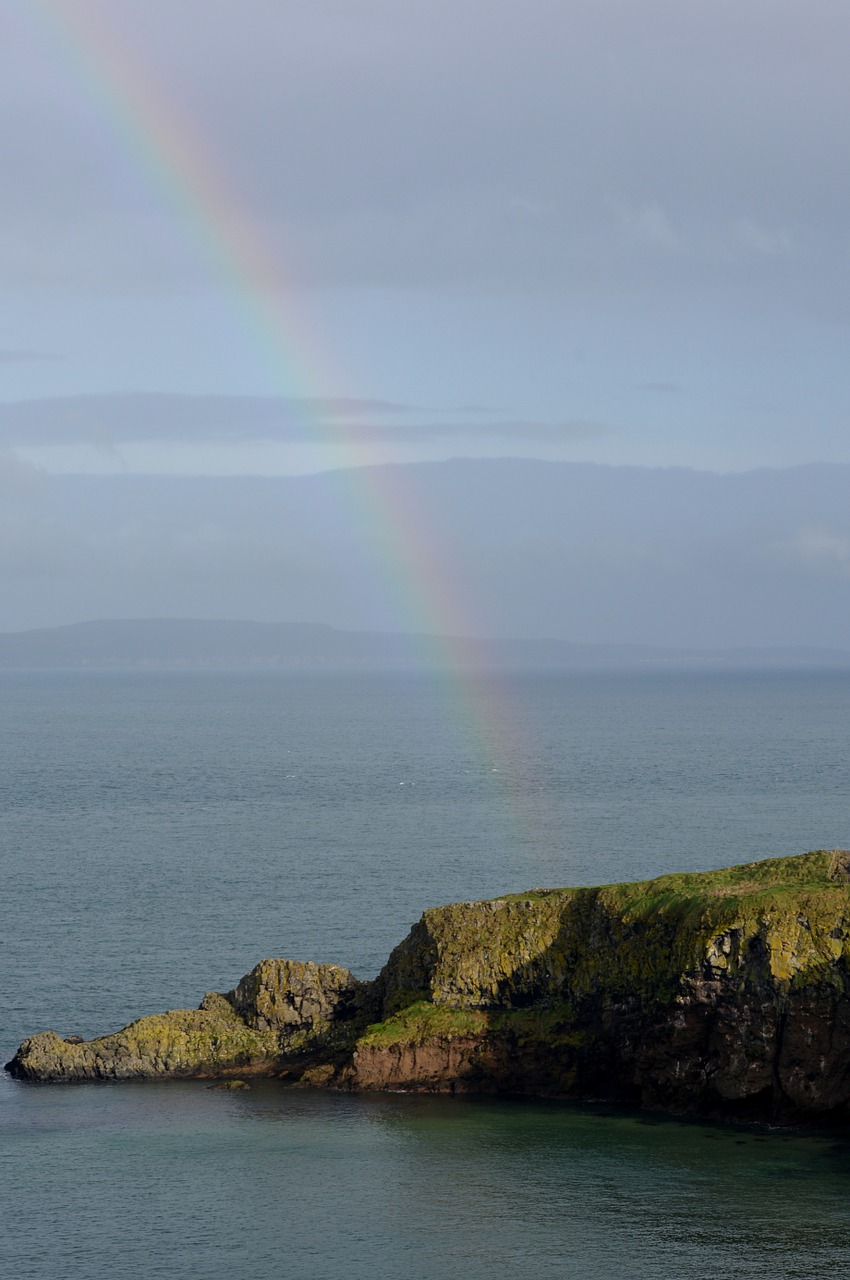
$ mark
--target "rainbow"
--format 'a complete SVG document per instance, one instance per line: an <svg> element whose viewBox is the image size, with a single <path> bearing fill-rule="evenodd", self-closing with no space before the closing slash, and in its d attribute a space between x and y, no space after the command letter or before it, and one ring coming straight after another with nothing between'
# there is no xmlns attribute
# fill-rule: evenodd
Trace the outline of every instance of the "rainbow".
<svg viewBox="0 0 850 1280"><path fill-rule="evenodd" d="M268 242L218 165L205 140L179 112L150 72L93 0L22 0L22 11L43 45L51 47L58 64L111 132L121 150L144 177L216 283L225 289L243 329L264 359L278 392L317 404L330 399L332 380L301 298L296 312L286 302L296 294ZM344 423L331 426L317 418L307 423L318 442L333 444L343 463L337 474L340 500L349 508L371 559L374 555L398 602L401 629L420 635L424 652L445 671L443 686L452 714L472 731L486 766L498 771L505 764L508 712L498 699L482 691L482 685L457 673L475 660L474 628L445 564L440 563L422 511L418 510L399 467L370 467L366 447L348 437ZM533 815L519 814L526 844Z"/></svg>

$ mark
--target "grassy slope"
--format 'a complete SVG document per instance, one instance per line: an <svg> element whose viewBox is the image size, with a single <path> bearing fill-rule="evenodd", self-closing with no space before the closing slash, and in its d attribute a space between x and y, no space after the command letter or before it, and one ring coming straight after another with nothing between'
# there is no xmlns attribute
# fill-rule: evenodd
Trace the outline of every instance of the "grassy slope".
<svg viewBox="0 0 850 1280"><path fill-rule="evenodd" d="M359 1042L363 1046L415 1044L509 1028L559 1039L571 1036L570 1021L576 1001L589 994L613 999L627 994L644 1002L665 1003L676 995L682 975L710 966L716 975L735 968L751 941L760 940L772 981L788 985L835 978L835 960L850 953L850 887L844 877L840 856L831 851L817 851L796 857L769 860L707 872L666 875L652 880L572 890L536 890L488 903L455 904L424 913L435 957L429 990L397 989L389 999L390 1017L367 1028ZM505 1008L523 983L539 986L533 1009ZM499 1009L498 989L507 993Z"/></svg>

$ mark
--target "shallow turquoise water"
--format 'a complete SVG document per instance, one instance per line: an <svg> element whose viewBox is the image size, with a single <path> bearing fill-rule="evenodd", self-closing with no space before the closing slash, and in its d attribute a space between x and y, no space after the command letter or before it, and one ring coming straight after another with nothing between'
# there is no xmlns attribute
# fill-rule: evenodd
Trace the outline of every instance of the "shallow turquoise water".
<svg viewBox="0 0 850 1280"><path fill-rule="evenodd" d="M414 676L126 675L0 675L0 832L3 852L1 1049L7 1058L23 1035L47 1027L96 1035L153 1009L196 1003L206 989L228 987L263 954L334 960L371 975L426 905L543 885L599 882L849 843L850 678L843 674L525 676L466 690ZM337 1097L262 1086L235 1096L192 1085L61 1088L22 1086L0 1079L0 1256L6 1273L28 1278L101 1276L256 1277L595 1277L817 1276L850 1273L846 1149L826 1137L741 1131L566 1108L495 1100Z"/></svg>
<svg viewBox="0 0 850 1280"><path fill-rule="evenodd" d="M360 1280L443 1277L641 1277L809 1277L847 1274L850 1263L849 1149L824 1137L727 1129L526 1103L395 1097L356 1098L285 1091L266 1084L237 1095L212 1091L201 1084L33 1089L7 1103L0 1197L7 1209L2 1249L4 1273L21 1277L138 1275L152 1277L347 1276Z"/></svg>

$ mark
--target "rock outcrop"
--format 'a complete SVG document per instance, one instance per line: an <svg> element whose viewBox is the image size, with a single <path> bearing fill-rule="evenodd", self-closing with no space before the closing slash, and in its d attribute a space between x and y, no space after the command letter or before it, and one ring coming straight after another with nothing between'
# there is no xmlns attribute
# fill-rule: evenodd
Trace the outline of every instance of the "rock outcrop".
<svg viewBox="0 0 850 1280"><path fill-rule="evenodd" d="M568 890L536 890L491 901L462 903L427 911L373 982L361 982L335 966L264 960L227 995L207 995L199 1008L143 1018L114 1035L76 1044L47 1032L24 1041L7 1069L18 1078L35 1080L272 1075L297 1083L350 1089L465 1090L601 1099L683 1113L789 1122L850 1121L850 853L832 850L698 874L665 876L645 882Z"/></svg>
<svg viewBox="0 0 850 1280"><path fill-rule="evenodd" d="M138 1019L116 1033L88 1041L75 1036L64 1039L51 1030L26 1039L6 1069L19 1079L49 1081L114 1080L276 1074L290 1058L303 1066L315 1056L330 1057L339 1046L351 1044L351 1027L361 1010L362 994L369 988L339 966L278 960L262 960L229 994L207 993L197 1010L175 1010Z"/></svg>

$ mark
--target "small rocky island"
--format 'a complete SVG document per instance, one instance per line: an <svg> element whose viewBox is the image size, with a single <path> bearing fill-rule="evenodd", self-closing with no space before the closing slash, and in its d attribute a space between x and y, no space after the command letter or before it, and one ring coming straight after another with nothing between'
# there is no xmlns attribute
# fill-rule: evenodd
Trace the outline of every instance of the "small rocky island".
<svg viewBox="0 0 850 1280"><path fill-rule="evenodd" d="M374 981L359 981L339 966L265 959L230 992L207 994L197 1010L178 1010L139 1019L114 1034L88 1041L44 1031L25 1040L6 1069L19 1080L44 1081L273 1077L295 1084L343 1089L493 1092L614 1102L676 1113L775 1122L850 1122L850 852L831 849L704 873L668 875L649 881L588 888L543 890L427 910Z"/></svg>

